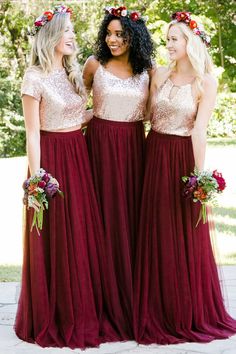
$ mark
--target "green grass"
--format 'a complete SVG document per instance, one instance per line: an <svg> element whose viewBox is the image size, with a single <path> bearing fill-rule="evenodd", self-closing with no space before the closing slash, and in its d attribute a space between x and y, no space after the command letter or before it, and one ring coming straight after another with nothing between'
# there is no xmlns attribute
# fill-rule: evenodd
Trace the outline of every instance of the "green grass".
<svg viewBox="0 0 236 354"><path fill-rule="evenodd" d="M234 253L229 255L225 258L224 259L224 263L222 259L222 264L227 265L236 265L236 253Z"/></svg>
<svg viewBox="0 0 236 354"><path fill-rule="evenodd" d="M21 266L19 265L0 265L0 282L19 282L21 279Z"/></svg>
<svg viewBox="0 0 236 354"><path fill-rule="evenodd" d="M226 234L226 236L229 235L236 237L236 208L232 207L214 207L213 213L215 218L215 224L217 232Z"/></svg>
<svg viewBox="0 0 236 354"><path fill-rule="evenodd" d="M228 146L232 146L236 147L236 137L228 138L229 137L226 137L222 138L208 138L207 140L207 144L210 146L219 147Z"/></svg>

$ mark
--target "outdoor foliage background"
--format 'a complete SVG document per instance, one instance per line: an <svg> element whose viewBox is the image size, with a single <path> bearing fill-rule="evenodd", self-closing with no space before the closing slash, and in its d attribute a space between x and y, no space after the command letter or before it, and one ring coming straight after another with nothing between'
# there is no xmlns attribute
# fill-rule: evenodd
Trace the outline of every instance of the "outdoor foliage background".
<svg viewBox="0 0 236 354"><path fill-rule="evenodd" d="M156 60L158 65L167 65L167 58L165 48L165 31L166 23L169 22L171 13L181 10L189 11L193 13L198 21L204 24L206 30L212 38L212 43L210 51L215 65L215 73L219 82L219 90L215 112L209 126L208 137L214 137L235 136L236 132L236 33L235 29L236 19L236 2L232 0L132 0L127 0L122 3L116 1L90 0L66 1L66 5L70 6L73 10L73 19L77 41L79 46L78 60L82 66L88 56L92 54L98 28L103 15L104 6L125 4L130 9L138 10L149 17L148 27L153 36L157 47ZM42 13L42 9L46 10L56 4L61 4L61 1L31 1L25 0L19 1L0 0L0 157L20 156L25 154L25 134L20 95L20 87L24 71L29 63L30 39L27 34L27 28L33 24L35 18Z"/></svg>

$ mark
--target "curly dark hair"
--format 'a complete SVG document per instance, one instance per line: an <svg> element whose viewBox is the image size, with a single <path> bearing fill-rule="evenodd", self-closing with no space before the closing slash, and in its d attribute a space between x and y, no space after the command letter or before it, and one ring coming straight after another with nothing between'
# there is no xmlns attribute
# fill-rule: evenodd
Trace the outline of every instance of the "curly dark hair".
<svg viewBox="0 0 236 354"><path fill-rule="evenodd" d="M152 59L154 56L154 44L152 40L149 32L146 26L144 21L141 19L134 21L128 17L123 17L125 16L118 17L111 14L106 14L101 24L98 34L97 40L95 46L95 56L99 62L103 65L107 63L112 56L111 52L105 41L107 33L107 28L109 24L112 20L120 20L123 31L123 39L129 41L129 61L131 65L134 74L141 74L145 70L151 69L153 65L152 63Z"/></svg>

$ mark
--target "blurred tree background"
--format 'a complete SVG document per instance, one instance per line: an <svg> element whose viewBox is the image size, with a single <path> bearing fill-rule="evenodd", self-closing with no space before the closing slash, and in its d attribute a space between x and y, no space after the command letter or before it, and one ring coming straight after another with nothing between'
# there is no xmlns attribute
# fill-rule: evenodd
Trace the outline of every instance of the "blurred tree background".
<svg viewBox="0 0 236 354"><path fill-rule="evenodd" d="M80 50L78 54L78 60L82 66L88 56L92 54L98 28L103 15L103 8L109 5L114 6L125 5L130 9L135 9L148 16L148 27L153 36L157 47L156 61L159 66L168 64L165 48L165 28L173 12L182 10L192 12L198 22L202 23L212 39L210 51L215 65L215 73L219 82L219 89L216 107L213 117L210 122L208 133L208 137L234 137L236 133L236 33L235 29L236 19L236 2L232 0L171 0L127 0L123 2L102 0L65 1L73 10L73 19L77 40ZM61 4L61 1L25 0L12 1L2 0L0 4L0 157L20 156L25 154L25 134L20 95L20 88L23 74L29 62L30 43L31 39L27 34L27 28L32 26L34 19L42 13L42 9L46 10L57 4Z"/></svg>

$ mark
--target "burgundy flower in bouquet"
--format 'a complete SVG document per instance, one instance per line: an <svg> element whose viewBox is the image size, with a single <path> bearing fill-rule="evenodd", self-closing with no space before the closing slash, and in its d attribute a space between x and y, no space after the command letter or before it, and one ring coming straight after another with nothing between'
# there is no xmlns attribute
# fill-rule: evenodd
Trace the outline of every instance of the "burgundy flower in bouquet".
<svg viewBox="0 0 236 354"><path fill-rule="evenodd" d="M32 223L31 228L31 232L34 226L35 226L38 234L40 235L40 230L42 230L43 224L43 213L45 209L48 209L48 199L55 197L57 193L62 197L65 195L60 191L58 182L51 174L47 173L44 169L40 168L35 175L31 177L24 181L23 185L24 193L23 203L29 208L34 208L34 214Z"/></svg>
<svg viewBox="0 0 236 354"><path fill-rule="evenodd" d="M183 191L183 196L187 198L191 198L195 202L201 202L201 207L199 217L196 226L198 225L201 219L203 219L203 223L206 224L207 214L206 207L209 203L214 205L217 194L223 192L226 186L226 183L221 173L220 173L215 170L212 172L208 171L204 171L200 172L195 168L193 173L189 176L183 176L182 179L185 185Z"/></svg>

